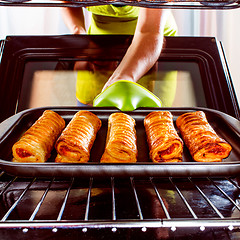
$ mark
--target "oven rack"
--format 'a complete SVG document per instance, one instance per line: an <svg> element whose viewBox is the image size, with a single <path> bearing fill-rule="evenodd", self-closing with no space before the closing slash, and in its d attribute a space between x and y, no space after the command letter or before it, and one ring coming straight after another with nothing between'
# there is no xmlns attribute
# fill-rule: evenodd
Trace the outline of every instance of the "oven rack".
<svg viewBox="0 0 240 240"><path fill-rule="evenodd" d="M240 4L239 0L139 0L81 0L69 0L64 2L61 0L4 0L0 0L0 6L4 6L31 7L82 7L102 5L123 3L123 4L141 7L156 8L162 8L183 9L225 9L232 9L239 8Z"/></svg>
<svg viewBox="0 0 240 240"><path fill-rule="evenodd" d="M0 179L0 195L1 199L0 216L0 229L19 229L26 234L29 229L51 229L53 233L61 229L79 229L85 232L89 229L109 229L114 232L124 228L138 228L143 232L153 228L167 228L174 232L177 228L198 228L201 232L208 228L217 227L225 228L229 231L239 229L240 225L240 210L239 197L240 189L236 179L226 178L221 179L208 177L204 178L153 178L139 179L135 178L119 179L112 178L102 179L88 178L90 179L78 179L74 178L68 179L20 178L1 172ZM53 210L51 206L55 206Z"/></svg>

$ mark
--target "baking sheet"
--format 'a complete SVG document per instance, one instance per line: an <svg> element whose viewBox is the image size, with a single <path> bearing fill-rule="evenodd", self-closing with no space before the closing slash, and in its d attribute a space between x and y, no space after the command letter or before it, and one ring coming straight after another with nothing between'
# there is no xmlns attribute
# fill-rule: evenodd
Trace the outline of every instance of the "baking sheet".
<svg viewBox="0 0 240 240"><path fill-rule="evenodd" d="M0 166L2 170L12 175L30 177L92 177L107 177L111 176L116 177L174 177L203 176L237 176L240 172L240 121L230 116L218 111L204 108L146 108L138 109L132 112L126 112L136 120L138 159L137 163L122 164L116 163L98 163L104 151L107 129L107 122L110 114L120 110L113 108L99 108L89 107L84 109L92 112L98 116L102 122L102 126L98 133L91 151L90 161L87 163L54 163L56 153L54 149L50 159L45 163L18 163L12 162L12 154L11 149L13 145L20 137L42 114L44 110L49 109L55 111L63 117L67 124L72 118L74 114L83 108L71 107L60 107L58 108L42 108L30 109L19 113L6 120L0 124ZM163 110L170 111L173 115L175 124L177 117L186 112L200 110L205 112L208 120L219 136L223 138L230 143L233 149L229 157L220 162L214 163L201 163L193 161L186 147L184 147L183 158L183 162L177 163L152 163L149 157L149 152L143 122L144 119L151 111Z"/></svg>

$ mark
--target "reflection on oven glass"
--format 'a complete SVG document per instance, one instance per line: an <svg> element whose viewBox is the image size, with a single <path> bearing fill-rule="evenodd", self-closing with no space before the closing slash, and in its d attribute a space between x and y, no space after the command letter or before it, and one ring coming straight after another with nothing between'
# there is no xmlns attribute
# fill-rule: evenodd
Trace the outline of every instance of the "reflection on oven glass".
<svg viewBox="0 0 240 240"><path fill-rule="evenodd" d="M77 61L74 67L74 70L77 70L76 93L76 97L78 101L79 102L83 104L90 105L92 105L94 99L97 95L101 93L102 89L109 78L117 67L118 63L117 61Z"/></svg>
<svg viewBox="0 0 240 240"><path fill-rule="evenodd" d="M77 100L81 103L91 105L95 97L101 92L102 88L117 66L118 61L77 61L73 62L60 61L56 62L30 62L26 64L23 80L23 84L18 104L18 111L28 108L51 106L76 106ZM206 103L202 83L201 76L198 64L193 62L159 62L137 82L148 89L161 99L164 107L206 107Z"/></svg>
<svg viewBox="0 0 240 240"><path fill-rule="evenodd" d="M34 74L32 85L31 93L30 97L29 108L48 106L72 106L76 105L76 100L74 92L75 92L76 79L77 73L73 71L36 71Z"/></svg>

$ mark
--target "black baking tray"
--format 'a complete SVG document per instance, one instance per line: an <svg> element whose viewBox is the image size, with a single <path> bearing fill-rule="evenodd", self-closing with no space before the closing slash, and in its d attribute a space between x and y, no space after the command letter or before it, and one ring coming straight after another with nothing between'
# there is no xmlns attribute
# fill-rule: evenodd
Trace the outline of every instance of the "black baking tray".
<svg viewBox="0 0 240 240"><path fill-rule="evenodd" d="M20 163L12 162L12 146L20 137L42 114L44 110L50 109L61 115L67 123L71 120L74 114L82 108L74 107L49 107L47 108L36 108L23 111L9 118L0 124L0 168L7 173L15 176L34 177L124 177L162 177L221 176L236 176L240 174L240 121L226 114L219 111L206 108L141 108L131 112L125 112L133 117L136 121L138 156L138 161L135 163L130 163L124 164L120 163L100 163L99 161L104 151L107 128L107 122L111 113L120 111L115 108L100 108L88 107L84 108L96 114L102 120L102 126L99 131L91 151L90 160L88 163L55 163L54 161L56 154L55 150L52 151L52 155L46 163ZM232 151L229 156L221 162L211 163L194 162L186 147L184 147L183 158L183 162L173 163L153 163L149 158L149 152L143 122L144 119L150 112L159 110L170 111L173 115L174 125L178 116L189 111L204 111L210 124L213 127L220 137L224 138L232 147Z"/></svg>

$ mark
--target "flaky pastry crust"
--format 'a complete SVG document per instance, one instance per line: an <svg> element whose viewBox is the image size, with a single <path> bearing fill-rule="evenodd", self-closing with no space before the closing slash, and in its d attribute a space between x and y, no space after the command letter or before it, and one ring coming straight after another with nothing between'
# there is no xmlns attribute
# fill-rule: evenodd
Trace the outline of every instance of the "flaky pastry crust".
<svg viewBox="0 0 240 240"><path fill-rule="evenodd" d="M64 128L65 126L65 121L60 115L53 111L49 110L45 110L42 115L23 135L13 146L12 149L13 157L13 161L18 162L45 162L50 157L52 149L54 148L54 144L56 140Z"/></svg>
<svg viewBox="0 0 240 240"><path fill-rule="evenodd" d="M121 112L117 112L110 115L108 122L108 130L106 142L105 150L101 159L101 163L132 163L137 161L137 153L138 155L137 146L137 140L135 126L135 120L129 115Z"/></svg>
<svg viewBox="0 0 240 240"><path fill-rule="evenodd" d="M97 133L101 126L101 121L96 115L89 111L82 110L77 112L62 133L58 139L55 145L58 154L54 162L75 163L81 163L88 162L90 158L90 152L94 142L96 138Z"/></svg>
<svg viewBox="0 0 240 240"><path fill-rule="evenodd" d="M192 112L186 113L178 117L176 121L176 124L180 131L183 139L191 154L194 160L200 162L218 162L225 158L229 156L232 148L224 139L220 138L208 122L205 113L202 111Z"/></svg>
<svg viewBox="0 0 240 240"><path fill-rule="evenodd" d="M173 123L173 118L172 114L168 111L153 111L145 117L144 122L145 129L147 137L147 143L148 141L150 159L154 162L158 163L161 162L177 162L182 161L183 143L182 139L178 135Z"/></svg>

